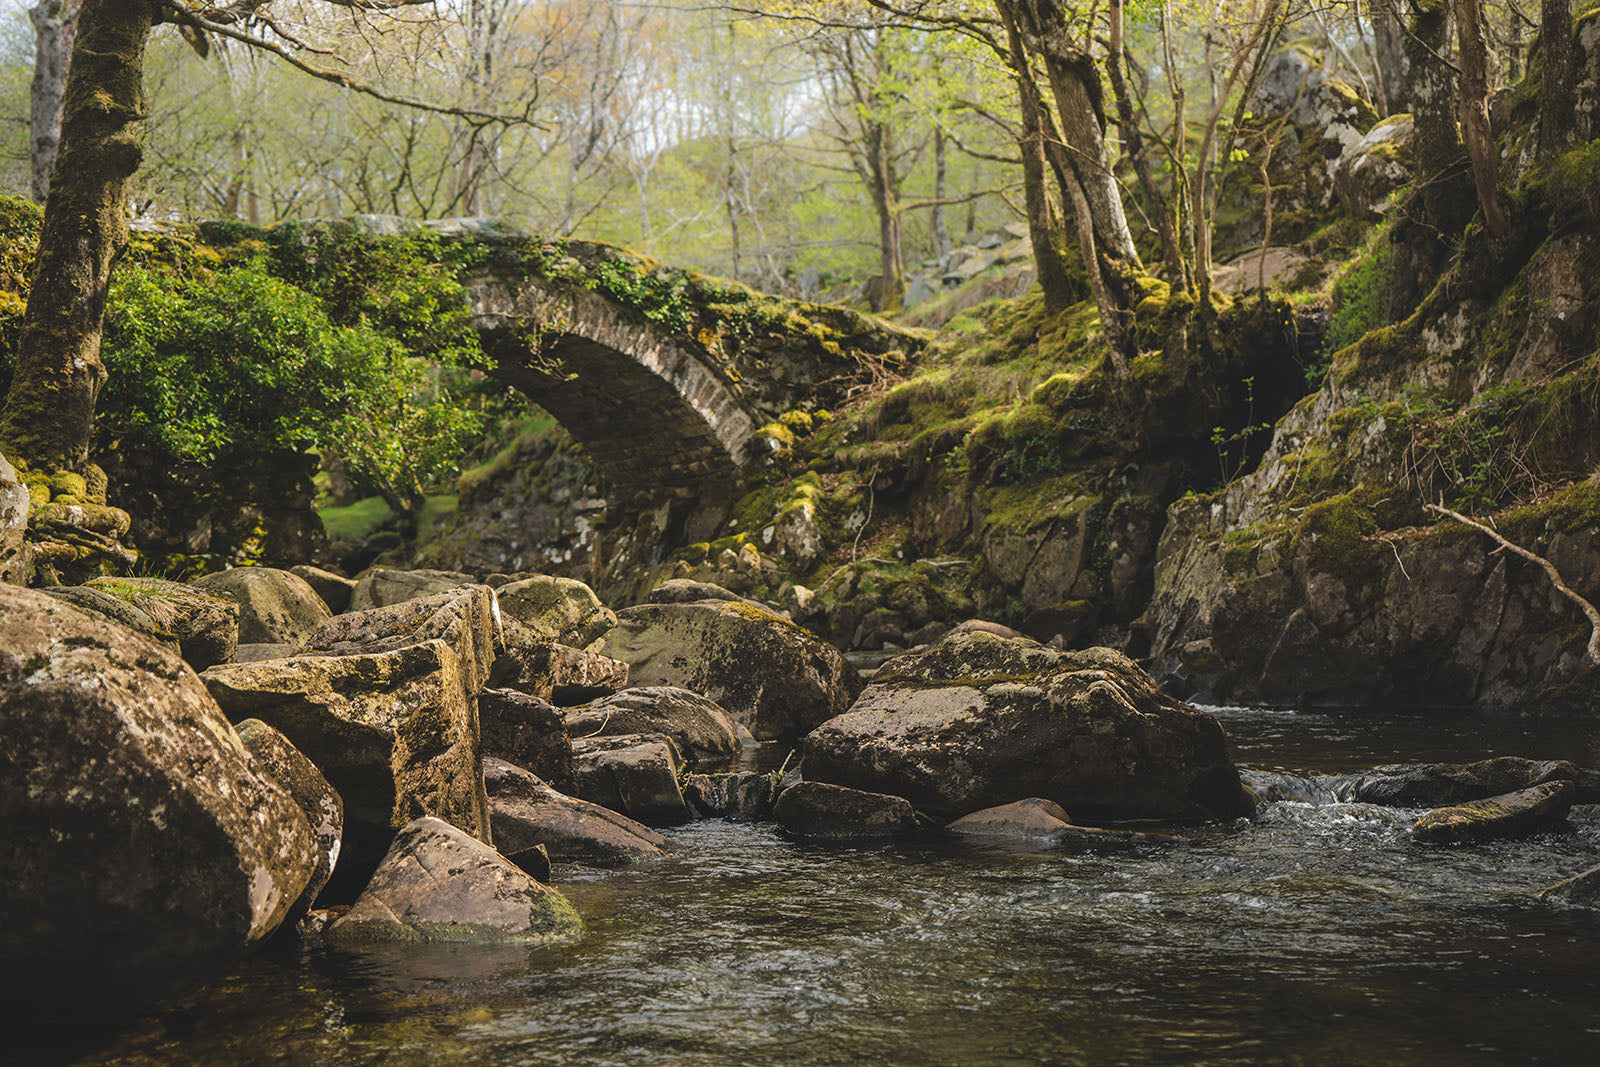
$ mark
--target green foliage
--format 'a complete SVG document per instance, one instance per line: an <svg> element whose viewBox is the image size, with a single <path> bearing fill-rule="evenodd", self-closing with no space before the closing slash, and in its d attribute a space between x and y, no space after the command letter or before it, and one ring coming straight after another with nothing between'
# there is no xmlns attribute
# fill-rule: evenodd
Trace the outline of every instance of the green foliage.
<svg viewBox="0 0 1600 1067"><path fill-rule="evenodd" d="M1319 359L1307 372L1308 383L1315 385L1324 376L1334 353L1352 344L1373 330L1389 324L1389 292L1393 276L1393 254L1386 230L1381 230L1369 244L1365 252L1350 263L1336 280L1334 294L1335 306L1319 351Z"/></svg>
<svg viewBox="0 0 1600 1067"><path fill-rule="evenodd" d="M380 496L372 496L344 506L317 509L328 536L335 539L363 539L375 532L394 517L393 513Z"/></svg>

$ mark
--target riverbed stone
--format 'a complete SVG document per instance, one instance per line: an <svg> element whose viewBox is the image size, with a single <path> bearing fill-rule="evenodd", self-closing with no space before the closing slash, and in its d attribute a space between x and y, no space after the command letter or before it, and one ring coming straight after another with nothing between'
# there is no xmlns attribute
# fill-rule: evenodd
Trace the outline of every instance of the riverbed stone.
<svg viewBox="0 0 1600 1067"><path fill-rule="evenodd" d="M82 586L50 587L49 594L134 629L176 650L197 672L232 659L239 640L239 607L230 601L201 592L183 584L155 578L96 577Z"/></svg>
<svg viewBox="0 0 1600 1067"><path fill-rule="evenodd" d="M337 864L341 848L344 819L343 801L322 772L279 731L257 719L247 719L235 725L240 739L259 767L287 792L304 814L317 846L317 866L304 891L291 909L286 923L296 922L310 911L316 897L327 884Z"/></svg>
<svg viewBox="0 0 1600 1067"><path fill-rule="evenodd" d="M580 736L613 736L629 734L658 734L670 737L688 763L727 760L738 755L743 749L734 722L725 710L714 701L683 688L674 686L645 686L627 689L566 711L567 726L571 733Z"/></svg>
<svg viewBox="0 0 1600 1067"><path fill-rule="evenodd" d="M503 613L545 640L585 650L598 651L598 644L616 624L617 616L602 603L590 587L574 579L541 575L508 583L497 590Z"/></svg>
<svg viewBox="0 0 1600 1067"><path fill-rule="evenodd" d="M1431 843L1468 843L1526 836L1553 828L1565 819L1572 805L1575 789L1572 781L1564 779L1549 782L1500 796L1432 810L1417 820L1412 829L1414 840Z"/></svg>
<svg viewBox="0 0 1600 1067"><path fill-rule="evenodd" d="M1599 865L1549 887L1540 892L1539 897L1552 902L1600 910L1600 867Z"/></svg>
<svg viewBox="0 0 1600 1067"><path fill-rule="evenodd" d="M540 845L546 848L550 859L602 867L618 867L662 856L669 845L666 839L654 830L609 809L560 793L528 770L489 757L483 761L483 774L490 801L495 839L506 855L513 856Z"/></svg>
<svg viewBox="0 0 1600 1067"><path fill-rule="evenodd" d="M239 567L199 577L191 585L209 595L232 601L239 606L238 641L242 643L264 643L295 644L305 640L332 617L331 609L305 580L287 571L263 567Z"/></svg>
<svg viewBox="0 0 1600 1067"><path fill-rule="evenodd" d="M384 854L395 831L421 815L439 816L487 842L491 838L487 806L478 770L479 742L476 699L469 699L459 658L444 640L436 639L375 654L300 656L288 659L221 666L204 673L204 683L231 719L257 718L276 728L320 768L344 800L346 827L342 858L330 894L347 899Z"/></svg>
<svg viewBox="0 0 1600 1067"><path fill-rule="evenodd" d="M1070 816L1061 806L1043 798L1027 798L1020 801L978 811L951 822L947 828L948 832L966 837L1017 841L1055 848L1068 847L1115 847L1162 840L1155 835L1136 832L1074 825Z"/></svg>
<svg viewBox="0 0 1600 1067"><path fill-rule="evenodd" d="M279 927L313 876L321 852L296 801L260 768L194 673L178 654L133 631L37 591L0 584L0 848L0 971L10 979L1 1013L8 1016L125 1015L164 1003L224 974Z"/></svg>
<svg viewBox="0 0 1600 1067"><path fill-rule="evenodd" d="M684 797L696 814L707 817L723 817L738 821L770 821L776 796L775 774L742 771L719 774L693 774L686 777L683 784Z"/></svg>
<svg viewBox="0 0 1600 1067"><path fill-rule="evenodd" d="M511 689L486 689L479 697L479 713L482 756L496 758L529 770L560 791L572 794L576 789L569 726L560 709L540 698Z"/></svg>
<svg viewBox="0 0 1600 1067"><path fill-rule="evenodd" d="M921 825L911 804L901 797L811 781L802 781L782 791L774 806L774 817L786 829L800 837L816 839L845 840L902 836L916 832Z"/></svg>
<svg viewBox="0 0 1600 1067"><path fill-rule="evenodd" d="M860 691L860 679L838 649L767 610L744 602L707 601L696 603L638 605L619 612L619 624L607 640L606 654L629 663L632 684L681 686L714 700L758 739L778 739L800 735L844 711Z"/></svg>
<svg viewBox="0 0 1600 1067"><path fill-rule="evenodd" d="M402 828L371 880L349 911L326 928L327 940L337 946L353 947L380 942L504 943L535 945L569 943L582 937L582 923L575 909L559 892L540 883L479 840L438 818L422 817Z"/></svg>
<svg viewBox="0 0 1600 1067"><path fill-rule="evenodd" d="M678 825L692 818L678 782L681 758L672 739L659 735L636 734L613 737L586 738L573 743L573 757L578 797L621 813L648 826L657 827Z"/></svg>
<svg viewBox="0 0 1600 1067"><path fill-rule="evenodd" d="M290 568L290 572L306 582L336 615L349 609L356 581L345 576L319 567L300 563Z"/></svg>
<svg viewBox="0 0 1600 1067"><path fill-rule="evenodd" d="M1030 641L971 631L954 633L924 651L901 656L885 664L850 711L816 728L804 741L802 766L806 779L903 796L920 810L949 818L1031 797L1044 798L1092 819L1238 817L1251 810L1216 717L1163 694L1143 670L1121 653L1102 648L1065 652Z"/></svg>
<svg viewBox="0 0 1600 1067"><path fill-rule="evenodd" d="M473 576L462 572L431 570L403 570L384 568L374 568L364 573L356 580L347 610L357 612L396 605L409 600L436 595L477 582Z"/></svg>
<svg viewBox="0 0 1600 1067"><path fill-rule="evenodd" d="M1367 772L1350 787L1350 799L1357 802L1396 807L1442 807L1495 797L1548 782L1578 779L1579 771L1567 761L1538 761L1520 757L1505 756L1471 763L1426 763L1387 765Z"/></svg>

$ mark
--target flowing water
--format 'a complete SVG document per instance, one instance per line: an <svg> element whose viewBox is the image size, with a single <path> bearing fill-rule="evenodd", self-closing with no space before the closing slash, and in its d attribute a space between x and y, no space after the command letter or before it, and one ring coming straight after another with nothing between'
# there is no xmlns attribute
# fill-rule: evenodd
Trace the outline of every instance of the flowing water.
<svg viewBox="0 0 1600 1067"><path fill-rule="evenodd" d="M1349 803L1268 803L1253 822L1181 829L1170 843L1113 854L1055 854L947 843L824 849L791 842L773 828L707 820L671 833L681 852L667 861L615 874L558 869L556 879L589 924L583 942L561 949L396 948L356 955L311 949L290 960L258 959L179 1010L76 1048L69 1061L128 1064L796 1064L1249 1063L1580 1064L1600 1061L1600 913L1542 905L1534 891L1600 861L1600 808L1576 808L1570 831L1468 849L1413 845L1406 832L1416 814ZM1410 719L1217 709L1252 780L1290 792L1330 794L1338 776L1390 761L1520 754L1600 765L1600 726L1567 722L1532 730L1515 721Z"/></svg>

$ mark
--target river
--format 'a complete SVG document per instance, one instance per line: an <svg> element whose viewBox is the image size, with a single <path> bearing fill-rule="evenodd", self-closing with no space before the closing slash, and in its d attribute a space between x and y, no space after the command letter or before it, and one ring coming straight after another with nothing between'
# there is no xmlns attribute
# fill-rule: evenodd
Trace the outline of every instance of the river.
<svg viewBox="0 0 1600 1067"><path fill-rule="evenodd" d="M1412 844L1406 832L1416 813L1334 802L1277 801L1248 823L1179 829L1170 843L1110 854L1054 854L944 842L846 848L789 842L773 826L704 821L670 833L680 851L667 861L612 874L558 867L555 879L589 924L584 941L562 949L395 948L354 955L319 949L255 960L179 1009L107 1037L86 1037L61 1061L88 1064L585 1064L1105 1064L1128 1063L1480 1064L1593 1062L1600 1043L1600 913L1548 907L1532 897L1537 889L1600 862L1600 807L1576 808L1571 831L1485 846L1449 849ZM1217 709L1252 780L1291 793L1323 792L1342 776L1383 762L1518 754L1600 765L1600 725Z"/></svg>

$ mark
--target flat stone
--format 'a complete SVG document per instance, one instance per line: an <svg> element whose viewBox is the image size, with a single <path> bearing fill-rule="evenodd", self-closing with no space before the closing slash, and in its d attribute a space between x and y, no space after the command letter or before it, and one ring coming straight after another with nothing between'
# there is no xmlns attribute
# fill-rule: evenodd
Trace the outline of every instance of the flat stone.
<svg viewBox="0 0 1600 1067"><path fill-rule="evenodd" d="M669 842L653 830L614 811L560 793L528 771L497 759L484 759L483 772L488 793L496 841L507 854L513 856L542 845L552 860L604 867L617 867L662 856Z"/></svg>
<svg viewBox="0 0 1600 1067"><path fill-rule="evenodd" d="M472 701L489 680L501 637L501 625L494 592L485 586L467 586L409 600L387 607L354 611L331 619L308 637L301 650L306 653L336 655L369 654L385 652L434 640L443 640L458 658L467 700Z"/></svg>
<svg viewBox="0 0 1600 1067"><path fill-rule="evenodd" d="M912 805L901 797L853 789L819 782L802 781L782 791L774 806L774 817L784 828L801 837L841 840L900 836L916 832L921 827Z"/></svg>
<svg viewBox="0 0 1600 1067"><path fill-rule="evenodd" d="M1575 788L1571 780L1558 780L1504 795L1433 810L1417 820L1412 829L1414 840L1432 843L1470 843L1496 839L1521 837L1553 828L1565 819L1573 803Z"/></svg>
<svg viewBox="0 0 1600 1067"><path fill-rule="evenodd" d="M425 816L403 827L365 890L346 914L327 927L326 936L332 944L351 947L384 942L503 943L538 945L569 943L582 937L581 917L563 895L531 877L488 846L442 820Z"/></svg>
<svg viewBox="0 0 1600 1067"><path fill-rule="evenodd" d="M291 572L262 567L240 567L203 576L190 584L210 595L235 602L239 607L238 642L294 644L305 640L333 616L329 608L308 582Z"/></svg>
<svg viewBox="0 0 1600 1067"><path fill-rule="evenodd" d="M627 689L565 712L568 731L579 736L613 736L629 734L659 734L672 738L678 750L689 763L726 760L739 754L743 748L734 722L724 709L713 701L681 687L667 686L646 686Z"/></svg>

